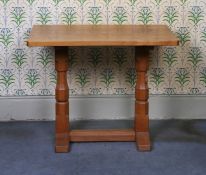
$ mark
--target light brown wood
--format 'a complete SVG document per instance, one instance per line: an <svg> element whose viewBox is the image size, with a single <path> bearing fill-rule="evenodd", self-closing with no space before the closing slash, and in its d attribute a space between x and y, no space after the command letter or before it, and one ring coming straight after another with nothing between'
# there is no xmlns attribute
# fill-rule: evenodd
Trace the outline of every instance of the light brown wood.
<svg viewBox="0 0 206 175"><path fill-rule="evenodd" d="M58 152L68 152L69 150L69 143L68 145L69 137L69 104L68 100L69 94L69 90L67 82L68 59L68 48L66 47L55 47L55 68L57 72L57 81L55 94L56 100L56 120L55 124L56 128L56 132L55 151Z"/></svg>
<svg viewBox="0 0 206 175"><path fill-rule="evenodd" d="M149 131L145 132L136 132L136 144L139 151L151 151L151 147L150 138Z"/></svg>
<svg viewBox="0 0 206 175"><path fill-rule="evenodd" d="M69 142L74 141L74 142L93 141L136 141L137 146L140 151L147 151L151 150L151 146L149 132L148 100L149 95L148 90L147 72L149 65L149 51L152 47L149 46L174 46L178 45L178 40L175 35L171 32L167 26L163 25L75 25L71 26L61 25L37 25L32 28L31 36L27 42L27 46L55 46L55 66L57 73L57 83L55 97L56 95L56 137L55 148L56 152L65 152L69 151ZM135 54L137 77L135 95L135 114L134 129L124 130L75 130L69 131L69 104L68 100L69 94L69 88L67 84L68 56L66 46L135 46Z"/></svg>
<svg viewBox="0 0 206 175"><path fill-rule="evenodd" d="M32 29L30 38L27 42L28 46L155 46L178 45L178 40L176 37L169 29L166 25L71 25L73 26L65 25L35 25Z"/></svg>
<svg viewBox="0 0 206 175"><path fill-rule="evenodd" d="M150 140L149 135L149 126L148 105L148 100L149 96L148 83L147 73L149 65L149 52L151 48L152 47L136 47L135 50L136 71L137 73L136 87L135 94L135 124L134 122L136 137L136 142L137 146L140 151L149 151L151 148Z"/></svg>
<svg viewBox="0 0 206 175"><path fill-rule="evenodd" d="M135 141L135 131L132 129L118 130L114 130L110 129L112 130L71 130L70 133L70 141L75 142L91 142L96 141L94 142L101 141Z"/></svg>

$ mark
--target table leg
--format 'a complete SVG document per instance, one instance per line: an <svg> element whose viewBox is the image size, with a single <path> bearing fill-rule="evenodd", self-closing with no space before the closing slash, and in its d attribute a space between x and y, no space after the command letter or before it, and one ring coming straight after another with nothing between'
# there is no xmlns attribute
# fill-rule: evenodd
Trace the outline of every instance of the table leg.
<svg viewBox="0 0 206 175"><path fill-rule="evenodd" d="M151 47L136 47L135 50L135 57L137 77L135 93L135 122L134 124L135 128L136 142L137 146L140 151L148 151L151 149L149 131L149 127L148 106L148 96L149 98L148 87L147 72L149 65L149 51Z"/></svg>
<svg viewBox="0 0 206 175"><path fill-rule="evenodd" d="M55 47L55 68L57 72L57 81L55 94L56 102L56 121L55 125L56 125L55 145L55 151L58 152L68 152L69 150L69 142L68 144L69 138L69 104L68 100L69 94L69 90L67 82L68 59L68 47Z"/></svg>

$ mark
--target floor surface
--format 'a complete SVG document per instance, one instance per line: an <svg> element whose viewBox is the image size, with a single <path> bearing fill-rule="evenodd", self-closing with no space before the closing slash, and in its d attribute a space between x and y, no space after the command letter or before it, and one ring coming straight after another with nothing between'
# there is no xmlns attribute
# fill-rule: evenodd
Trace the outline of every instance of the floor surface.
<svg viewBox="0 0 206 175"><path fill-rule="evenodd" d="M151 137L153 144L153 150L150 152L137 152L134 142L110 142L88 143L71 143L71 153L58 154L54 153L54 122L0 122L0 175L206 175L206 120L162 120L160 121L150 121ZM89 121L85 122L73 122L72 128L127 128L132 126L132 121Z"/></svg>

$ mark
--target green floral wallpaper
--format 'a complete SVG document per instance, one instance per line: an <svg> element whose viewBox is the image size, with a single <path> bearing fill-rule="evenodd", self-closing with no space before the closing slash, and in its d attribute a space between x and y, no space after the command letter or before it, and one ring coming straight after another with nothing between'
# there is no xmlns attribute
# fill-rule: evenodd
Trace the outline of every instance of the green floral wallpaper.
<svg viewBox="0 0 206 175"><path fill-rule="evenodd" d="M184 94L196 94L201 95L206 94L206 33L206 2L203 0L0 0L0 96L54 95L54 90L56 79L56 74L54 68L54 51L52 47L27 48L26 42L33 24L65 24L69 25L78 24L89 24L93 25L104 24L124 25L125 24L167 24L180 40L180 46L176 47L157 47L151 53L149 76L149 86L151 94L179 95ZM103 95L112 94L117 95L130 94L134 94L135 80L136 75L134 67L134 48L114 47L89 47L85 48L71 47L69 51L70 67L68 73L69 78L68 80L71 95Z"/></svg>

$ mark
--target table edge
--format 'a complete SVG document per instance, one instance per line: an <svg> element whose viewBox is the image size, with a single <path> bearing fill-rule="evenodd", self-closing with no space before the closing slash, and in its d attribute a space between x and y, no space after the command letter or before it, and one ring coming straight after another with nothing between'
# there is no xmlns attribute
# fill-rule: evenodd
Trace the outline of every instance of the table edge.
<svg viewBox="0 0 206 175"><path fill-rule="evenodd" d="M83 42L84 41L78 42L64 42L54 41L50 42L34 41L28 41L30 40L26 41L28 47L49 47L62 46L66 46L70 47L75 46L79 47L84 46L97 46L101 47L112 46L135 46L133 47L138 46L178 46L179 44L179 40L173 41L165 41L161 42L159 41L157 45L155 42L151 42L146 44L140 44L136 42L116 42L114 41L110 43L107 42L109 41L98 42L98 43L91 41L92 42L87 41Z"/></svg>

